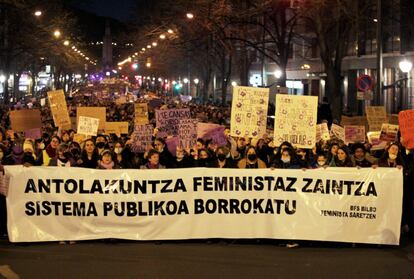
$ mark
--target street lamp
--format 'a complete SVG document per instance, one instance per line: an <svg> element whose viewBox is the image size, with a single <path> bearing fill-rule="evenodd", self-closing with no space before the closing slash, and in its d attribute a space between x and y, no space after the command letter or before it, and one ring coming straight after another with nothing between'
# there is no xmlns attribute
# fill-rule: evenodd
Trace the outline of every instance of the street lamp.
<svg viewBox="0 0 414 279"><path fill-rule="evenodd" d="M233 81L232 80L231 84L233 87L237 86L237 82Z"/></svg>
<svg viewBox="0 0 414 279"><path fill-rule="evenodd" d="M400 70L405 73L409 73L411 70L413 66L412 63L406 60L404 60L400 62L399 65Z"/></svg>
<svg viewBox="0 0 414 279"><path fill-rule="evenodd" d="M169 30L167 31L169 34L173 34L175 32L171 29L167 29Z"/></svg>
<svg viewBox="0 0 414 279"><path fill-rule="evenodd" d="M187 13L186 16L188 19L193 19L194 18L194 14L192 13Z"/></svg>
<svg viewBox="0 0 414 279"><path fill-rule="evenodd" d="M59 30L55 30L53 34L56 38L59 38L61 36L61 32Z"/></svg>
<svg viewBox="0 0 414 279"><path fill-rule="evenodd" d="M156 47L158 45L157 42L153 42L152 45L152 46Z"/></svg>
<svg viewBox="0 0 414 279"><path fill-rule="evenodd" d="M195 78L197 79L194 79L194 83L197 85L199 83L199 79Z"/></svg>
<svg viewBox="0 0 414 279"><path fill-rule="evenodd" d="M69 46L70 42L67 40L65 40L63 44L66 46Z"/></svg>
<svg viewBox="0 0 414 279"><path fill-rule="evenodd" d="M162 34L158 37L160 37L160 39L164 40L166 38L165 34Z"/></svg>
<svg viewBox="0 0 414 279"><path fill-rule="evenodd" d="M40 17L42 14L43 13L39 10L38 10L34 12L34 14L36 17Z"/></svg>
<svg viewBox="0 0 414 279"><path fill-rule="evenodd" d="M274 75L277 79L281 78L282 74L282 71L278 70L275 70Z"/></svg>

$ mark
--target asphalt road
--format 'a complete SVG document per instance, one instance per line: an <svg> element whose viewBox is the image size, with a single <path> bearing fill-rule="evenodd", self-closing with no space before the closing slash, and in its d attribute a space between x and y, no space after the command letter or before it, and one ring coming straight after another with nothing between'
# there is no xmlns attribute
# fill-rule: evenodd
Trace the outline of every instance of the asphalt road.
<svg viewBox="0 0 414 279"><path fill-rule="evenodd" d="M5 240L0 240L0 278L136 278L336 278L414 278L414 238L403 238L400 247L379 247L375 245L357 245L353 247L349 244L333 243L301 242L298 248L286 248L279 242L267 240L262 241L240 240L231 244L219 240L209 244L205 240L195 241L165 242L160 243L119 241L114 243L107 241L78 242L72 245L60 245L56 243L12 244Z"/></svg>

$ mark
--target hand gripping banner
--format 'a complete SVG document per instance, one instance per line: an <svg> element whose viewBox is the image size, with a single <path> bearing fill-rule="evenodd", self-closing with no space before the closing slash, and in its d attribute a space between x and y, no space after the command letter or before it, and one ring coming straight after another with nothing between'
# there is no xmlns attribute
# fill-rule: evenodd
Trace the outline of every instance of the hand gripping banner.
<svg viewBox="0 0 414 279"><path fill-rule="evenodd" d="M162 240L208 238L262 238L331 241L399 245L402 205L402 190L403 180L402 171L395 168L360 169L352 168L333 168L312 170L230 169L208 169L204 168L153 170L94 170L75 168L6 166L6 177L10 179L7 200L9 238L11 242L78 240L113 238L136 240Z"/></svg>

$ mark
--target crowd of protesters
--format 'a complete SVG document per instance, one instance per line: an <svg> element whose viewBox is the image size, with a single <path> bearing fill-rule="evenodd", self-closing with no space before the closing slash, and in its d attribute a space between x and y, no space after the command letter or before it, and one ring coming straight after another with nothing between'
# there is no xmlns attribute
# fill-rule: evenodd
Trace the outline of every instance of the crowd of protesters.
<svg viewBox="0 0 414 279"><path fill-rule="evenodd" d="M41 107L44 123L42 137L34 139L24 138L21 134L6 132L10 124L8 117L8 108L1 108L1 123L3 128L0 132L0 159L2 165L77 167L108 170L115 169L160 169L202 167L213 168L248 168L301 169L305 170L310 169L333 167L356 167L360 168L391 167L401 168L404 175L404 193L402 227L404 233L414 229L414 190L414 150L406 150L399 141L389 143L384 150L371 151L371 145L360 143L347 145L336 139L318 142L313 149L296 148L286 141L276 148L273 144L272 137L265 135L259 139L253 139L230 136L229 122L230 118L230 108L178 103L174 102L160 103L149 111L150 122L155 124L154 108L189 107L194 117L201 121L221 124L227 127L224 131L228 144L219 146L208 139L199 138L192 148L185 149L177 148L175 155L169 151L165 138L158 137L156 128L154 129L153 146L144 153L134 153L131 147L132 141L128 135L119 136L102 134L79 143L74 141L75 130L59 130L53 127L53 123L48 106ZM112 99L100 99L93 95L78 94L68 100L69 114L76 116L76 106L105 106L107 110L107 121L133 121L134 107L131 103L117 104ZM5 223L5 204L4 197L0 197L1 215L1 234L6 234Z"/></svg>

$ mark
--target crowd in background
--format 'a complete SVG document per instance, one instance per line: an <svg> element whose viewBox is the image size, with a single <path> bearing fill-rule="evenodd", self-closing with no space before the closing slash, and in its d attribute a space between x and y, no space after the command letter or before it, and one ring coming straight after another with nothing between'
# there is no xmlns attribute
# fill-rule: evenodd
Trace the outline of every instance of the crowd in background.
<svg viewBox="0 0 414 279"><path fill-rule="evenodd" d="M371 151L370 144L359 143L347 145L336 139L318 142L313 149L294 148L288 141L275 148L271 136L266 135L259 139L253 139L229 136L230 108L223 107L203 106L171 100L165 101L149 109L149 121L155 125L154 109L190 107L193 118L197 118L202 122L218 123L227 127L224 131L227 143L219 146L208 139L199 138L193 147L185 149L177 148L175 155L170 152L165 138L158 137L156 128L154 130L152 147L143 153L132 152L130 134L120 136L99 134L80 143L74 141L75 130L60 130L54 127L49 107L35 102L31 106L41 108L44 126L42 127L43 135L37 139L24 138L23 134L7 131L11 124L8 115L10 109L19 109L24 104L15 104L10 108L4 106L0 108L1 127L0 134L0 159L2 165L77 167L108 170L115 169L160 169L201 167L214 168L251 168L298 169L309 169L333 167L356 167L360 168L391 167L401 168L404 175L404 193L402 226L404 233L414 229L414 150L407 150L398 141L389 143L384 150ZM133 123L134 111L133 103L116 104L112 98L100 99L93 95L75 94L68 102L69 114L75 116L77 106L103 106L107 108L107 121L128 121ZM0 233L6 235L5 220L5 204L4 197L0 197L1 224Z"/></svg>

